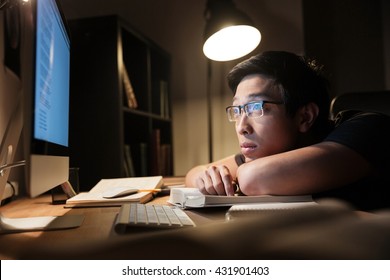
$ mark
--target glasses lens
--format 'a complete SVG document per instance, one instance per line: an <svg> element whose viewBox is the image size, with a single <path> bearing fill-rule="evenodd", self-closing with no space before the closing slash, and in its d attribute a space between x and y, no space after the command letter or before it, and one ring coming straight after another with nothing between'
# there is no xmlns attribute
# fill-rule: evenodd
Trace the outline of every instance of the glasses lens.
<svg viewBox="0 0 390 280"><path fill-rule="evenodd" d="M248 116L249 117L253 118L257 118L263 116L263 103L261 102L255 102L253 103L249 103L245 105L245 110Z"/></svg>
<svg viewBox="0 0 390 280"><path fill-rule="evenodd" d="M241 111L239 107L235 107L231 106L232 107L228 107L226 110L229 121L233 122L237 120L239 117L241 112L239 111Z"/></svg>

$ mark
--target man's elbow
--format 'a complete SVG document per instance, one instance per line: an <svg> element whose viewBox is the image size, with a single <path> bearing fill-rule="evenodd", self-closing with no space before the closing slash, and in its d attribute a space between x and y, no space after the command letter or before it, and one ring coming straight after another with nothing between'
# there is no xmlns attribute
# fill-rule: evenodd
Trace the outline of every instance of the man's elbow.
<svg viewBox="0 0 390 280"><path fill-rule="evenodd" d="M270 191L265 180L261 180L261 174L252 168L249 164L244 164L247 166L240 166L240 167L237 174L240 190L244 195L252 196L255 195L263 195L270 194Z"/></svg>

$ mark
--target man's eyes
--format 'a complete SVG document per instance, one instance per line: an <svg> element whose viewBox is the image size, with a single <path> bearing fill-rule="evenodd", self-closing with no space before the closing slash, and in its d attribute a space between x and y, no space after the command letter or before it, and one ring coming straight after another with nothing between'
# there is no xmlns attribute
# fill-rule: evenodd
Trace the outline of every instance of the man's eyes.
<svg viewBox="0 0 390 280"><path fill-rule="evenodd" d="M250 104L248 107L249 110L254 111L258 111L262 109L262 104L260 103L252 103L254 104Z"/></svg>

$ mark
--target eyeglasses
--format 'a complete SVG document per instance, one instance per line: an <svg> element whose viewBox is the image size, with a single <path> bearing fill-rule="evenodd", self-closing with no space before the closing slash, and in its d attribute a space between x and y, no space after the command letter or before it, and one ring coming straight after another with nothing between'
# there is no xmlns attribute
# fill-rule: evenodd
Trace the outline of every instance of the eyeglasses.
<svg viewBox="0 0 390 280"><path fill-rule="evenodd" d="M241 116L243 110L245 112L248 118L259 118L263 116L264 112L263 113L263 108L264 104L268 103L273 104L284 104L284 102L262 101L254 101L243 105L233 106L229 106L225 109L227 114L229 122L234 122L238 121Z"/></svg>

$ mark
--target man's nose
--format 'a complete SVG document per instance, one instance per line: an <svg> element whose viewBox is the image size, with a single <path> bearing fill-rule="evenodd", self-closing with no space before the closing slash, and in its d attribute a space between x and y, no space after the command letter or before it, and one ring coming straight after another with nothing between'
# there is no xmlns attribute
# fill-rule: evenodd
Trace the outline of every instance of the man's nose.
<svg viewBox="0 0 390 280"><path fill-rule="evenodd" d="M236 127L237 133L242 134L246 134L251 133L252 130L251 127L250 123L249 118L243 110L242 113L240 117L236 122Z"/></svg>

